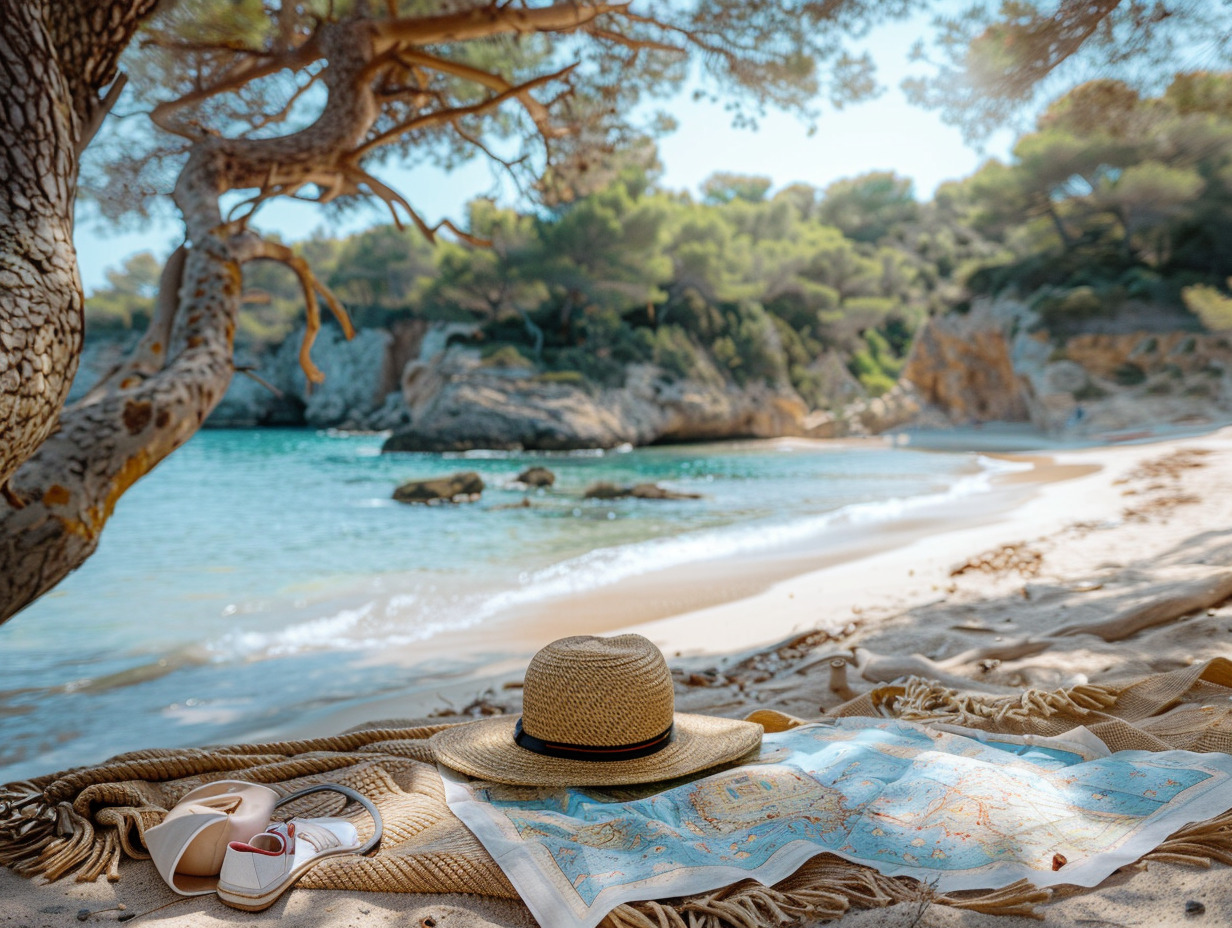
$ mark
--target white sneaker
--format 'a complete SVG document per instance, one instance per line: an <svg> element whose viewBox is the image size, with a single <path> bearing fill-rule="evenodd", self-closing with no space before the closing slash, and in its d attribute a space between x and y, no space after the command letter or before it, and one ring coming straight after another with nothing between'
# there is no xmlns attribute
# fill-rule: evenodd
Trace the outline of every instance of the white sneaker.
<svg viewBox="0 0 1232 928"><path fill-rule="evenodd" d="M361 848L358 832L352 824L341 818L315 818L276 823L247 842L234 841L229 844L223 860L217 894L223 902L233 907L250 911L260 911L270 906L314 864L323 858L355 852Z"/></svg>

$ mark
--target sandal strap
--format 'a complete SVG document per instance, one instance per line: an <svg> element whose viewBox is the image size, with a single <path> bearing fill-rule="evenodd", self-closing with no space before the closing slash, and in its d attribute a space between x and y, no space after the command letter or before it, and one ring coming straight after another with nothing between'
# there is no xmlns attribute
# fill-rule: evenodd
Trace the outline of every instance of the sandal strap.
<svg viewBox="0 0 1232 928"><path fill-rule="evenodd" d="M275 804L275 809L303 796L325 791L336 792L359 804L368 812L374 823L374 830L372 836L355 853L362 856L380 845L383 835L383 821L380 813L372 801L350 787L332 783L323 783L307 787L280 799Z"/></svg>
<svg viewBox="0 0 1232 928"><path fill-rule="evenodd" d="M292 820L296 827L296 840L305 840L315 847L318 852L339 846L341 842L337 835L329 829L316 824L308 820Z"/></svg>

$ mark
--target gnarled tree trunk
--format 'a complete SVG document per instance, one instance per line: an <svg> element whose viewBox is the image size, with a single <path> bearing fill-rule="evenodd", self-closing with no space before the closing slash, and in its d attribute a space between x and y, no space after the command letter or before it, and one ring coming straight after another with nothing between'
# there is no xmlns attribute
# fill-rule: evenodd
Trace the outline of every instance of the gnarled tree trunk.
<svg viewBox="0 0 1232 928"><path fill-rule="evenodd" d="M72 235L79 156L115 96L100 97L103 88L115 80L116 62L141 20L155 5L155 0L0 0L0 176L0 394L0 488L5 488L19 465L36 450L53 430L77 367L83 335L83 299Z"/></svg>
<svg viewBox="0 0 1232 928"><path fill-rule="evenodd" d="M306 129L284 137L258 140L210 138L197 143L176 184L175 199L185 220L188 241L170 259L161 280L158 306L144 337L127 360L60 417L59 427L16 472L9 486L21 503L0 501L0 619L7 618L55 585L95 551L100 533L122 493L193 435L224 394L233 374L232 346L241 293L241 266L249 260L283 260L302 273L310 308L309 329L317 325L312 277L283 246L268 243L221 216L218 198L230 189L260 186L275 172L289 184L328 171L346 153L352 151L377 117L377 108L363 74L373 50L370 31L328 27L321 36L330 63L324 78L330 96L319 119Z"/></svg>

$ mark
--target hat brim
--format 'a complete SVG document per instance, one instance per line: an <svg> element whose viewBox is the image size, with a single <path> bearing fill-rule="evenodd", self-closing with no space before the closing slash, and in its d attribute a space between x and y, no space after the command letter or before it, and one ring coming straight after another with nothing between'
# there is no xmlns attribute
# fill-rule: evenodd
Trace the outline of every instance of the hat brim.
<svg viewBox="0 0 1232 928"><path fill-rule="evenodd" d="M520 716L512 715L484 719L441 730L431 737L430 745L438 764L487 781L510 785L562 787L567 786L613 786L656 782L683 776L740 759L760 746L763 726L752 722L675 712L672 741L660 751L644 757L618 761L586 761L544 756L522 747L514 741L514 730Z"/></svg>

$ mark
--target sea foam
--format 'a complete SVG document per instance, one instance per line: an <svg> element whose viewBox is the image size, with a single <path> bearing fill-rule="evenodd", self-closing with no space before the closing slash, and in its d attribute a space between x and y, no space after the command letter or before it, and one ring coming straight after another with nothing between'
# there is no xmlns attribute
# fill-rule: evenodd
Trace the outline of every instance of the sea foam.
<svg viewBox="0 0 1232 928"><path fill-rule="evenodd" d="M824 543L827 534L845 527L890 523L990 491L997 476L1033 469L1033 464L977 456L978 472L960 477L941 492L852 503L824 513L795 517L771 517L596 549L537 570L522 572L504 589L470 592L442 591L434 585L422 590L382 595L361 605L342 608L320 617L271 630L233 630L209 647L221 659L279 657L316 650L367 651L410 645L446 632L474 627L500 617L516 609L557 598L589 592L650 573L708 561L745 556L771 555L810 543Z"/></svg>

